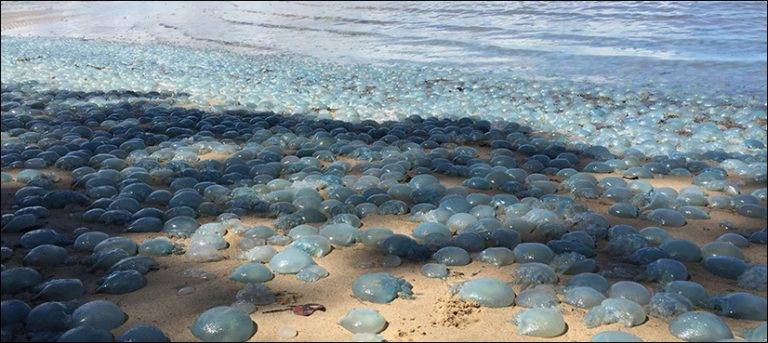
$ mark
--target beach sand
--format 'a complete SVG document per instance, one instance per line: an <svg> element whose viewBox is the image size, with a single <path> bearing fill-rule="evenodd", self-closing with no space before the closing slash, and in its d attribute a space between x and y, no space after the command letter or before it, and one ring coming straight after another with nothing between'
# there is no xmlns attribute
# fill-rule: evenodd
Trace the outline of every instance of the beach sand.
<svg viewBox="0 0 768 343"><path fill-rule="evenodd" d="M494 277L507 281L516 264L499 268L477 261L466 266L450 268L450 277L445 280L425 278L420 273L421 264L404 261L399 267L385 268L380 266L382 254L358 244L351 247L335 249L327 256L315 259L318 264L328 270L331 276L309 284L300 281L293 275L279 275L265 284L278 294L278 303L259 307L251 316L258 328L250 341L349 341L353 335L336 323L351 309L359 307L376 308L390 324L382 334L388 341L547 341L539 338L516 335L516 327L508 322L517 313L525 309L519 307L495 308L478 308L451 298L448 288L449 284L481 277ZM137 291L123 295L93 294L98 276L88 273L82 265L60 267L42 271L44 278L78 277L86 283L89 293L80 300L106 299L117 303L129 316L128 322L112 332L117 335L137 324L152 324L160 328L174 341L196 340L188 328L199 314L212 307L233 304L236 292L244 286L227 278L230 272L243 261L236 259L238 237L230 233L226 237L231 247L222 252L230 257L222 261L202 264L190 262L182 255L156 258L161 270L148 273L148 285ZM607 330L627 331L649 341L677 340L669 333L666 321L651 317L642 325L630 328L615 324L589 329L580 321L587 311L561 304L568 328L567 333L554 339L558 341L587 341L596 333ZM409 281L413 286L415 300L397 299L388 304L363 303L352 296L351 284L360 274L385 271ZM732 221L738 228L759 229L766 225L764 221L746 218L728 211L714 210L710 220L690 220L684 227L666 229L672 236L693 241L700 246L711 241L724 232L718 225L723 220ZM161 234L119 233L119 227L106 227L96 224L84 224L71 217L67 210L53 210L47 225L67 234L81 226L129 237L138 242ZM736 282L711 275L697 263L687 263L693 280L705 286L712 294L741 291ZM362 230L376 226L385 226L399 233L410 234L417 223L406 220L406 216L372 216L363 218ZM264 313L290 304L322 303L328 310L305 317L295 315L291 312ZM690 185L690 178L659 176L650 181L653 185L680 189ZM751 244L743 250L749 262L766 264L766 245ZM182 276L183 271L194 266L215 274L216 278L209 281ZM2 213L9 213L12 196L19 184L10 184L2 188ZM606 216L612 224L629 224L639 228L654 226L651 222ZM753 327L759 322L723 318L734 329ZM609 204L601 199L585 202L598 213L605 214ZM242 221L248 225L271 225L272 219L245 217ZM288 339L278 336L278 330L287 326L298 331L298 336ZM20 265L24 252L17 247L12 260L5 262L6 266ZM441 182L448 187L458 185L460 178L440 177ZM17 241L18 235L2 233L5 244ZM178 295L177 290L191 285L195 289L192 294ZM71 181L65 178L58 184L65 188ZM563 285L569 276L562 276L559 284ZM199 218L201 224L215 218ZM598 261L611 262L601 254ZM745 189L756 188L762 185L746 185ZM753 293L766 298L766 291ZM78 259L86 258L87 254L77 254ZM28 300L30 294L23 294L20 298ZM646 283L649 288L655 289L656 284ZM481 148L482 153L487 154L487 148ZM184 244L189 240L176 239ZM209 159L221 156L204 156ZM9 170L13 175L19 170ZM598 249L606 243L600 242Z"/></svg>

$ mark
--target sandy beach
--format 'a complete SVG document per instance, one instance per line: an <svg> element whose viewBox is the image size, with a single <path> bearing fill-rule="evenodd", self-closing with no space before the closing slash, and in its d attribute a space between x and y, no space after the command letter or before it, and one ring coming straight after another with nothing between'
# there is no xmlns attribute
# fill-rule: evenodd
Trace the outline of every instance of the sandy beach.
<svg viewBox="0 0 768 343"><path fill-rule="evenodd" d="M88 159L108 152L114 165L143 166L142 177L184 159L200 159L186 166L174 165L165 181L145 181L151 191L172 189L170 183L186 170L202 182L202 161L217 160L214 182L227 187L227 201L216 201L217 212L243 211L242 225L275 227L276 217L263 218L233 200L235 187L253 189L252 200L270 203L265 183L282 177L292 200L280 201L290 208L296 190L306 186L305 177L323 175L317 194L327 201L328 189L347 185L342 176L376 175L376 191L389 190L383 174L401 173L376 165L332 174L328 158L355 166L371 159L402 158L409 163L397 180L401 186L426 169L447 189L461 187L470 174L474 162L482 165L475 178L488 182L489 191L465 188L466 193L503 194L486 176L500 167L525 191L511 191L517 198L546 193L513 174L512 169L547 179L559 194L606 218L610 225L628 224L638 230L661 225L642 218L620 218L607 214L614 201L605 197L603 186L589 185L602 195L596 199L576 198L563 182L563 152L578 160L571 172L582 172L590 162L603 162L612 173L589 173L596 178L623 177L623 169L607 165L609 160L650 171L649 161L669 173L640 181L680 191L694 185L692 176L672 176L677 172L700 174L706 166L728 175L724 182L744 196L758 190L753 207L766 208L765 47L753 48L755 40L764 44L764 5L754 4L728 12L680 3L660 9L650 4L548 4L509 4L430 3L426 4L274 2L265 3L105 2L3 2L1 31L3 38L3 178L0 208L5 225L18 209L15 193L27 184L15 180L24 165L55 143L67 153L88 150L80 165L106 170L104 159ZM376 308L389 324L380 335L389 342L458 341L588 341L599 332L614 330L630 333L648 341L681 341L670 332L670 321L649 315L645 323L630 328L618 323L588 329L583 320L587 311L562 302L558 305L568 329L552 339L520 335L511 318L527 309L516 305L496 309L462 301L448 290L454 284L487 276L509 282L518 262L500 268L473 258L466 266L450 266L447 279L426 278L420 269L426 262L405 259L396 268L382 265L389 256L359 242L312 259L330 275L310 284L278 272L265 285L277 294L277 303L257 307L250 317L258 328L249 341L351 341L353 334L337 323L353 308ZM67 248L71 264L37 268L44 279L81 279L87 290L74 304L108 299L128 315L127 321L110 333L116 337L138 324L155 325L173 341L198 341L189 328L202 313L216 306L231 306L244 284L228 279L231 272L242 264L239 234L228 232L222 261L199 263L184 254L154 257L160 269L146 274L146 287L120 295L94 293L103 273L92 273L84 262L91 254ZM741 215L730 202L727 209L706 208L710 219L688 219L683 227L663 227L671 236L703 246L727 232L724 223L746 237L766 227L767 220ZM129 238L135 242L169 236L167 232L127 233L124 226L82 221L87 206L72 205L51 212L28 229L51 228L73 240L79 227ZM398 298L387 304L367 303L353 296L352 283L360 275L384 271L412 283L414 299ZM744 291L766 299L767 291L742 288L737 281L714 275L697 262L687 262L690 279L704 286L711 297ZM420 223L409 216L375 214L362 217L359 232L379 226L410 237ZM13 256L3 261L3 270L23 265L28 250L18 244L23 233L2 230L2 246L13 248ZM46 160L43 172L58 176L53 189L88 193L84 182L76 186L72 173ZM749 266L768 264L767 245L751 242L741 250ZM596 239L598 274L622 262L605 251L608 239ZM735 334L765 323L719 315ZM322 304L326 309L305 317L281 309L308 303ZM34 307L42 303L30 289L2 296L2 300L19 299ZM270 147L282 164L274 176L251 163L270 164ZM287 169L299 155L322 165ZM571 212L550 212L572 231ZM639 281L653 293L664 291L662 283ZM507 209L499 205L491 214L503 224ZM572 276L558 273L557 291L561 291ZM185 275L196 269L216 276L209 279ZM142 148L123 149L122 142L139 139ZM26 326L17 327L13 338L26 340ZM698 183L706 196L734 194L710 190ZM192 239L173 237L171 241L187 248ZM198 224L216 222L216 216L200 215ZM423 122L423 118L453 118L452 122ZM142 208L170 209L138 200ZM112 179L115 195L126 185ZM403 205L411 211L414 190ZM492 162L493 157L509 157L515 161ZM670 198L669 208L680 210L675 198ZM293 330L298 334L287 338L280 332ZM533 160L542 168L522 166ZM101 143L115 146L96 152ZM625 280L607 277L610 284Z"/></svg>
<svg viewBox="0 0 768 343"><path fill-rule="evenodd" d="M449 268L450 277L445 280L424 278L420 273L421 264L404 260L401 266L390 268L381 267L382 253L360 245L334 249L331 254L316 261L330 272L329 277L308 285L291 275L278 275L267 284L279 295L277 304L260 307L250 316L259 328L250 341L348 341L352 335L336 323L352 308L361 307L375 308L388 320L388 326L382 334L388 341L552 341L547 339L518 335L509 320L524 307L497 308L473 307L451 296L448 290L450 284L484 276L508 279L511 271L517 264L501 267L475 262L469 265ZM195 340L188 328L199 314L212 307L231 304L242 284L226 279L232 269L243 262L236 259L238 235L228 234L229 249L224 251L230 258L217 262L200 264L188 261L183 254L157 258L161 270L147 274L148 285L138 291L123 295L87 295L81 300L104 299L116 302L130 317L122 328L115 330L116 335L135 324L151 324L161 328L174 342ZM669 334L666 321L651 316L645 324L630 328L615 324L588 329L581 320L587 311L561 303L568 330L565 335L557 337L557 341L587 341L596 333L607 330L625 331L641 337L646 341L680 341ZM399 299L384 305L363 302L353 297L350 285L359 274L384 271L405 279L414 285L415 300ZM728 211L713 210L710 220L690 220L684 227L666 229L675 238L690 240L700 246L726 232L718 225L725 220L730 221L740 228L758 229L766 224L762 221L743 217ZM119 233L121 228L90 225L71 219L66 211L54 210L49 222L62 232L67 233L81 226L128 237L138 242L159 235ZM707 272L697 263L687 263L692 280L704 285L712 295L741 291L735 281L717 277ZM409 234L418 223L409 221L403 216L387 216L374 215L363 218L362 230L377 226L387 227L398 233ZM92 287L98 277L87 272L85 266L67 266L45 271L44 277L78 277ZM262 313L289 305L315 303L326 305L327 312L318 312L308 317L297 316L290 312ZM743 250L748 262L766 264L766 245L751 244ZM657 187L669 187L679 190L691 184L683 178L658 176L649 182ZM184 277L181 273L190 268L196 268L216 274L216 278L209 281ZM638 228L655 226L652 222L636 219L626 219L606 216L611 224L628 224ZM760 322L723 318L734 330L752 327ZM605 213L610 205L602 199L587 202L588 206L599 213ZM271 219L247 217L241 219L246 225L271 225ZM10 198L16 189L3 187L3 213L9 211ZM290 327L298 331L296 338L286 339L277 335L278 329ZM459 185L461 178L440 177L441 183L447 187ZM193 286L194 294L177 295L179 288ZM17 253L7 265L20 264L22 254ZM612 259L602 254L599 262L610 263ZM13 241L16 237L5 233L2 240ZM656 284L644 283L649 289L656 290ZM216 218L199 218L201 224ZM766 296L766 292L753 291L755 295ZM600 178L617 174L595 174ZM561 276L561 286L569 276ZM189 240L176 239L181 244ZM61 186L68 184L65 178Z"/></svg>

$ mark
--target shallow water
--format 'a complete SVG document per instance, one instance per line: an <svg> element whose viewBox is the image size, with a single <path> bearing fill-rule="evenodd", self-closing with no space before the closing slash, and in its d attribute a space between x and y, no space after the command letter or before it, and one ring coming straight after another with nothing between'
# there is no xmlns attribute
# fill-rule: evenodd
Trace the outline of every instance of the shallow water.
<svg viewBox="0 0 768 343"><path fill-rule="evenodd" d="M333 2L311 3L298 2L212 3L119 3L31 4L3 3L3 11L54 9L68 20L52 20L28 26L4 26L3 34L69 37L142 42L172 42L197 46L204 45L224 46L253 52L284 53L316 57L333 62L423 64L457 67L531 78L550 78L636 85L661 83L698 91L737 93L766 91L766 2L646 3L556 2L548 3L496 2L492 3L446 2L415 3L411 2Z"/></svg>

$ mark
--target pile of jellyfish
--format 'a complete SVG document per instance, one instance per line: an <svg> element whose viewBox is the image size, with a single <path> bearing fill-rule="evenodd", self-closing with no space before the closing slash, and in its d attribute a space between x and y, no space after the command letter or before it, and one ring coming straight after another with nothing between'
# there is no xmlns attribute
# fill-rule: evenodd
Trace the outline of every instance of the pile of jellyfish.
<svg viewBox="0 0 768 343"><path fill-rule="evenodd" d="M45 51L52 64L34 70L41 78L55 71L71 89L48 86L41 82L9 82L13 79L35 80L7 46L23 46L36 53L47 40L4 40L0 161L2 189L2 341L169 341L163 331L149 324L121 327L131 315L106 298L137 292L149 298L157 296L147 289L157 273L166 273L171 260L191 265L181 277L211 280L220 275L206 270L220 261L236 261L217 282L231 283L239 289L228 300L197 313L187 330L201 341L244 341L261 338L259 328L280 323L256 322L256 311L277 306L281 279L299 280L304 287L329 287L337 270L325 257L345 249L363 249L378 261L352 261L371 270L358 271L351 284L337 285L339 296L352 296L361 303L336 321L356 341L383 341L387 336L388 320L378 309L420 299L422 280L446 281L442 294L489 308L521 307L503 321L519 335L553 339L569 333L565 318L574 307L585 328L602 328L615 323L630 329L660 319L673 337L688 341L765 340L766 302L766 265L749 252L766 245L766 190L765 133L749 121L764 112L748 103L731 107L738 128L719 133L715 122L697 123L689 133L679 134L703 107L715 118L725 115L701 101L667 103L649 107L631 96L613 94L577 98L558 97L559 104L532 95L540 108L531 107L507 119L568 105L574 115L589 107L587 117L552 116L536 125L479 116L448 119L443 112L421 113L393 94L393 105L384 102L399 85L370 89L365 97L328 101L303 93L272 103L286 76L314 81L318 71L291 69L247 92L226 92L240 84L215 78L192 94L151 89L134 74L149 67L141 64L84 86L79 72L54 57L73 50L67 46ZM642 105L649 119L678 110L661 132L654 123L639 123L632 135L614 127L596 133L581 121L610 122ZM397 74L364 68L359 80L343 80L356 87L390 76L401 83L415 80L410 70ZM690 240L684 231L717 217L725 217L710 240ZM480 94L464 103L496 114L484 80L467 80ZM188 106L212 98L212 91L227 95L226 104L247 96L260 106ZM453 273L473 263L504 271L504 278ZM94 65L112 66L101 43L83 43ZM369 225L368 218L397 215L413 224L407 228ZM569 124L585 127L574 134L593 138L594 145L539 133L571 130ZM592 336L593 341L637 340L631 333L607 329ZM360 102L372 102L398 113L397 121L382 121ZM723 293L706 289L697 272L729 286ZM181 75L180 66L168 66L168 74L158 83L173 83ZM457 109L439 93L430 108ZM735 330L722 317L749 322L750 330ZM662 187L655 180L684 180L683 188ZM192 285L178 288L178 296L200 296ZM211 63L205 55L192 54L185 63ZM300 333L284 326L277 331L286 339ZM230 65L239 70L248 57L240 56ZM398 267L418 263L415 275ZM116 51L130 51L135 47L115 45ZM731 148L736 136L748 138ZM137 90L122 90L132 82Z"/></svg>

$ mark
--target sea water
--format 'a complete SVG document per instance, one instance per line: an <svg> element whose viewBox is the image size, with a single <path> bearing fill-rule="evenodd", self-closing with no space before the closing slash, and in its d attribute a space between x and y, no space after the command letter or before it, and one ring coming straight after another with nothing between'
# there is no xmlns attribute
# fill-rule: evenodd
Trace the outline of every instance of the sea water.
<svg viewBox="0 0 768 343"><path fill-rule="evenodd" d="M424 3L107 3L77 4L3 3L3 12L38 11L45 20L28 20L2 26L2 83L40 81L41 87L83 91L133 90L141 92L162 91L214 110L236 107L285 113L302 113L347 121L374 120L400 120L408 116L469 117L519 122L541 132L562 135L564 140L604 146L616 154L633 147L647 154L726 152L725 158L735 158L748 162L742 171L764 168L766 145L766 3L474 3L446 2Z"/></svg>

